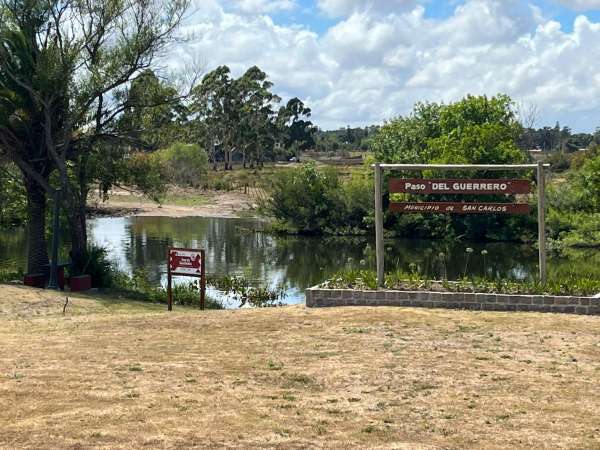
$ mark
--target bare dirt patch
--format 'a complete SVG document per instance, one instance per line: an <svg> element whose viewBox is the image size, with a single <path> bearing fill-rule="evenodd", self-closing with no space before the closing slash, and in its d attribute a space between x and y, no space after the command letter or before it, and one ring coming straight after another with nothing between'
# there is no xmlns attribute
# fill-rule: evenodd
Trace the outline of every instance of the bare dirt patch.
<svg viewBox="0 0 600 450"><path fill-rule="evenodd" d="M0 447L111 448L168 447L255 447L298 448L313 447L460 448L596 448L600 447L600 395L600 318L545 314L468 312L401 308L352 308L312 310L297 306L266 310L198 311L180 308L169 315L161 306L77 296L63 317L64 295L0 285Z"/></svg>
<svg viewBox="0 0 600 450"><path fill-rule="evenodd" d="M91 196L89 203L90 210L95 215L128 216L126 215L141 216L184 217L221 217L228 218L253 216L257 205L257 200L252 190L245 194L243 190L227 191L203 191L191 189L171 188L165 202L161 204L156 203L141 195L132 193L122 189L116 189L110 193L109 199L105 201L97 196Z"/></svg>

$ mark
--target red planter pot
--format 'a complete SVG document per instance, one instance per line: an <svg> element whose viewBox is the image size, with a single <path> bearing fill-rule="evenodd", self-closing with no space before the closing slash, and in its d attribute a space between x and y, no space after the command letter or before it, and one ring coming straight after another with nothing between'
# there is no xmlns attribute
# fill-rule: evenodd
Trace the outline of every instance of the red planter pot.
<svg viewBox="0 0 600 450"><path fill-rule="evenodd" d="M90 275L83 275L79 276L69 277L69 284L71 292L76 292L85 291L91 289L91 285L92 279Z"/></svg>
<svg viewBox="0 0 600 450"><path fill-rule="evenodd" d="M23 280L23 284L27 286L39 288L46 288L49 281L49 273L42 274L29 274L25 275ZM65 286L65 265L60 265L57 270L58 280L57 278L58 285L61 290L64 290Z"/></svg>
<svg viewBox="0 0 600 450"><path fill-rule="evenodd" d="M59 267L58 272L58 284L60 289L63 290L64 290L65 286L65 272L64 267Z"/></svg>
<svg viewBox="0 0 600 450"><path fill-rule="evenodd" d="M46 287L46 283L47 277L45 274L28 274L24 276L23 284L27 286L39 288L44 288Z"/></svg>

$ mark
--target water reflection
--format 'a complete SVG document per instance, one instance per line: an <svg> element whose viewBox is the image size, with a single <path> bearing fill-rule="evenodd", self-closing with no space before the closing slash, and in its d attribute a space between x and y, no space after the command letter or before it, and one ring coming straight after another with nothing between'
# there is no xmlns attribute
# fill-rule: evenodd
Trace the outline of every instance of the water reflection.
<svg viewBox="0 0 600 450"><path fill-rule="evenodd" d="M274 286L283 285L287 289L288 301L293 302L303 301L303 290L321 281L346 264L349 258L358 262L362 258L365 240L354 242L330 242L317 238L295 237L278 237L250 230L262 228L260 221L243 219L185 218L142 218L110 219L123 221L122 229L113 233L114 240L103 230L99 234L95 231L103 219L97 219L92 226L91 234L95 242L117 249L113 254L120 268L129 272L143 267L154 283L164 282L166 253L169 246L181 247L202 248L206 250L207 272L216 275L242 275L248 279ZM98 239L101 234L104 239Z"/></svg>
<svg viewBox="0 0 600 450"><path fill-rule="evenodd" d="M274 287L280 284L286 288L290 304L303 301L305 289L322 281L343 267L360 268L374 268L374 251L371 239L364 238L280 237L252 231L261 228L261 221L248 219L140 217L122 218L97 218L89 221L90 237L93 242L107 248L111 257L121 270L131 273L143 267L153 283L164 283L165 279L167 248L171 246L201 248L206 249L208 273L219 275L241 275ZM386 242L386 267L390 270L398 267L407 272L413 267L431 277L442 277L445 271L449 279L457 279L465 274L482 276L484 269L488 276L522 279L537 271L537 253L533 246L505 243L483 244L448 243L433 241L407 240L391 240ZM10 260L11 265L24 268L26 248L23 230L0 231L0 264ZM466 247L474 248L467 264ZM489 253L484 257L480 252L485 249ZM444 253L444 264L439 256Z"/></svg>

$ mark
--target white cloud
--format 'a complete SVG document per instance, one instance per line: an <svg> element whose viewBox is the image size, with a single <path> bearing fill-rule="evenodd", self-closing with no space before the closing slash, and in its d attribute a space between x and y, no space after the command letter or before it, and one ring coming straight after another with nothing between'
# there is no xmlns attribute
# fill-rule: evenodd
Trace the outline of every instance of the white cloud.
<svg viewBox="0 0 600 450"><path fill-rule="evenodd" d="M331 17L335 17L348 16L356 12L383 13L399 13L415 5L416 0L318 0L317 3L320 11Z"/></svg>
<svg viewBox="0 0 600 450"><path fill-rule="evenodd" d="M283 11L291 11L297 7L295 0L231 0L229 3L233 9L245 13L258 14L271 13Z"/></svg>
<svg viewBox="0 0 600 450"><path fill-rule="evenodd" d="M566 6L579 11L587 11L596 9L600 9L600 0L558 0L558 2Z"/></svg>
<svg viewBox="0 0 600 450"><path fill-rule="evenodd" d="M225 3L213 1L213 8L202 8L189 22L186 28L197 36L193 42L179 48L172 58L181 61L185 55L198 56L206 60L210 69L222 64L228 64L237 76L255 63L267 72L275 83L276 92L285 98L298 95L312 108L314 121L325 128L376 123L408 112L416 100L453 101L467 94L486 94L507 93L516 100L537 104L543 114L542 121L548 124L558 120L577 129L589 130L600 124L600 32L600 26L582 15L576 18L571 32L564 31L558 22L546 19L537 11L517 0L466 0L449 18L434 20L425 15L426 3L413 5L393 14L385 13L385 6L376 11L367 8L384 4L373 0L329 0L330 12L342 12L344 16L320 36L305 26L278 26L267 14L248 14Z"/></svg>

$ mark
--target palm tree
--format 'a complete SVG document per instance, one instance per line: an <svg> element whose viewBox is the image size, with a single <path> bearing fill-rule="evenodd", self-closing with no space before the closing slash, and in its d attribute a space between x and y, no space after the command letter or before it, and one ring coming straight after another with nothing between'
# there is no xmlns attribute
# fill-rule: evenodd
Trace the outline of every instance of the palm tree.
<svg viewBox="0 0 600 450"><path fill-rule="evenodd" d="M54 168L44 145L43 112L42 107L23 80L33 80L38 83L44 83L35 77L40 56L36 51L36 46L31 44L32 37L14 29L6 17L0 24L0 152L9 157L21 170L28 200L28 230L27 234L28 252L28 273L44 273L48 265L48 255L46 237L46 223L47 191L50 187L49 177ZM33 30L40 19L35 17L23 17L23 30Z"/></svg>

